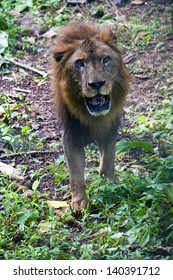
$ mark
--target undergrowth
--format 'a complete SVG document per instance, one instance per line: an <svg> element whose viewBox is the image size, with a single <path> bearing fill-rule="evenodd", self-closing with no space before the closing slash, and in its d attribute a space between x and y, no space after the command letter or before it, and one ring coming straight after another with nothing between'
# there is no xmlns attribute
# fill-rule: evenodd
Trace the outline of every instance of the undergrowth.
<svg viewBox="0 0 173 280"><path fill-rule="evenodd" d="M39 259L45 260L58 259L101 259L105 260L118 259L172 259L173 255L173 123L172 112L173 108L171 70L170 60L165 60L163 69L157 69L157 75L152 69L147 78L154 78L160 74L160 81L155 84L153 90L160 94L158 99L140 101L145 110L139 109L132 100L126 110L126 125L121 133L116 150L116 172L120 179L120 185L113 184L99 178L97 172L98 163L95 159L96 153L92 146L86 147L87 162L86 175L88 190L89 204L80 217L75 218L72 211L56 211L47 204L47 193L40 192L40 183L44 176L52 176L57 186L57 191L64 195L63 200L70 200L70 191L68 187L68 175L63 155L59 154L55 162L30 173L33 179L30 189L23 183L8 177L5 173L0 173L0 259L30 259L34 260ZM44 150L45 141L44 137L39 137L36 124L28 115L34 109L23 93L18 99L1 91L0 98L0 150L1 154L0 161L4 159L4 153L8 154L25 152L35 150L40 151ZM56 13L56 17L52 15L55 9L60 9L62 2L52 0L46 1L9 1L0 2L0 34L4 44L0 45L0 54L1 76L10 69L2 59L7 55L14 53L14 47L17 43L18 30L23 28L15 23L17 17L12 17L10 11L16 10L22 14L26 12L37 13L37 19L48 28L62 25L69 20L73 12L72 8L65 8ZM130 51L136 53L135 61L130 62L129 66L134 72L142 68L141 53L151 50L155 39L158 52L163 52L163 46L158 40L159 36L167 36L170 32L170 24L164 23L163 17L163 29L160 23L160 18L154 15L149 23L147 14L143 18L131 16L126 24L122 23L117 32L120 44ZM96 20L107 25L112 17L105 7L102 12L102 17ZM27 160L25 166L16 166L25 176L28 166ZM93 14L98 14L98 9L93 3ZM165 22L169 22L169 13ZM163 84L162 77L166 83ZM28 40L27 35L24 40ZM14 165L15 160L11 160Z"/></svg>

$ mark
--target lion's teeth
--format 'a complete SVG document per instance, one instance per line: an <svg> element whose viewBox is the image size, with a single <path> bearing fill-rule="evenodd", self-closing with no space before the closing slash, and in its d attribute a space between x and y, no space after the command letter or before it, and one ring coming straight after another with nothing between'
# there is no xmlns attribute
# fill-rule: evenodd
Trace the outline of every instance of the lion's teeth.
<svg viewBox="0 0 173 280"><path fill-rule="evenodd" d="M101 101L104 106L105 102L105 97L102 97L101 100Z"/></svg>
<svg viewBox="0 0 173 280"><path fill-rule="evenodd" d="M106 102L106 97L104 96L96 96L92 98L89 98L88 103L93 106L101 105L99 106L101 106L105 104Z"/></svg>

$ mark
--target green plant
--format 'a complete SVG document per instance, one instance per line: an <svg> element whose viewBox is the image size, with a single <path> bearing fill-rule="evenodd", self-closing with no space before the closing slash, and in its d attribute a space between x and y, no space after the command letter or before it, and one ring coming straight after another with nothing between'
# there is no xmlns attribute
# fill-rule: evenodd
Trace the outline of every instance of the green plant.
<svg viewBox="0 0 173 280"><path fill-rule="evenodd" d="M101 24L106 20L105 24L119 27L116 31L118 42L125 50L127 55L132 54L132 60L128 61L128 66L133 75L129 98L126 109L125 124L116 147L116 170L120 183L114 184L101 178L98 174L98 152L94 143L86 148L86 168L87 194L89 198L87 209L82 210L81 215L76 217L71 209L55 209L48 206L47 200L51 199L66 202L70 201L69 179L59 139L39 137L39 124L44 125L44 118L40 116L33 116L34 102L40 100L43 109L45 100L48 107L47 99L42 99L44 92L40 94L39 88L43 83L46 88L45 80L30 72L26 77L21 75L18 68L13 68L5 62L4 58L13 52L19 58L27 58L31 63L42 63L47 55L46 49L49 49L50 39L39 37L30 38L26 33L24 37L22 27L16 24L17 18L11 15L11 11L18 10L22 18L27 12L34 15L38 24L46 31L53 26L58 27L65 24L69 19L76 20L76 9L72 7L62 7L63 1L47 0L32 1L14 0L0 1L0 60L1 72L0 79L3 86L7 84L0 96L0 161L4 161L4 153L9 154L5 159L8 165L12 163L24 175L24 181L17 181L0 172L0 259L35 260L41 259L46 260L99 259L103 260L146 259L172 259L173 235L173 124L172 111L173 107L172 92L172 62L170 58L171 48L171 38L167 36L171 29L170 12L170 7L162 7L163 17L159 17L159 6L152 7L149 15L147 9L141 13L133 5L132 16L128 20L124 17L120 23L114 19L114 14L105 4L104 9L105 18L98 20ZM31 85L39 91L37 97L29 94L26 98L25 94L16 95L10 94L15 85L10 82L12 70L20 76L19 81L17 76L17 83L23 85L27 79L31 81ZM42 151L50 150L56 150L56 155L50 153L46 154L30 155L33 150ZM92 15L82 8L82 19L90 20ZM21 44L20 49L15 51L16 42ZM52 129L48 122L45 128ZM91 9L96 11L98 6ZM18 152L16 157L13 152ZM46 106L46 117L48 111ZM56 131L59 137L57 126Z"/></svg>

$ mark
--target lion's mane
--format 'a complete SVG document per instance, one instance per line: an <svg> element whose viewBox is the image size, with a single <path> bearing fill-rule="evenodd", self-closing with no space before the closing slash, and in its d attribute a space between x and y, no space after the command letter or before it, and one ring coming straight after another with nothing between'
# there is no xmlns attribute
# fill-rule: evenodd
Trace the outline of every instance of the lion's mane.
<svg viewBox="0 0 173 280"><path fill-rule="evenodd" d="M52 84L52 89L55 107L62 122L65 122L68 114L79 120L81 124L88 127L93 134L98 136L109 130L111 125L115 120L117 116L121 114L125 101L129 86L129 74L122 60L121 52L116 43L116 39L110 29L105 27L100 28L94 24L90 23L87 24L83 23L75 23L62 28L56 39L52 49L53 54L51 66ZM107 45L117 53L118 64L119 66L117 79L112 81L113 85L112 96L112 105L109 113L104 116L93 117L86 109L83 96L82 96L80 88L73 79L70 73L68 62L70 58L74 53L82 40L86 40L90 45L93 38Z"/></svg>

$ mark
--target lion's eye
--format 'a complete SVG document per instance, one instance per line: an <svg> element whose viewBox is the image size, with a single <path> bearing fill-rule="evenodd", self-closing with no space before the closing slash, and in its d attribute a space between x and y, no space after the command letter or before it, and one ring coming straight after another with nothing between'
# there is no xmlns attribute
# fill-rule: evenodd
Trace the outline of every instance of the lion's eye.
<svg viewBox="0 0 173 280"><path fill-rule="evenodd" d="M80 68L84 67L85 64L83 60L81 59L77 60L75 62L75 67L80 69Z"/></svg>
<svg viewBox="0 0 173 280"><path fill-rule="evenodd" d="M103 64L107 64L111 61L111 57L109 56L105 56L103 59Z"/></svg>

